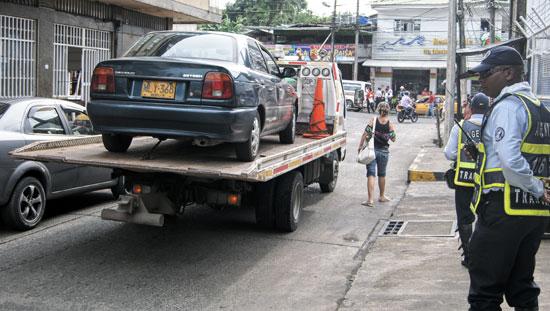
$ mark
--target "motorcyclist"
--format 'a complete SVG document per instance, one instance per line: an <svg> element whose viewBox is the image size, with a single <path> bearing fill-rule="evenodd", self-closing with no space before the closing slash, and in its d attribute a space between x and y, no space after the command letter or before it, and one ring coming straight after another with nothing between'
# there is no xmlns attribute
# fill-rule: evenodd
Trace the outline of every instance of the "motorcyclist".
<svg viewBox="0 0 550 311"><path fill-rule="evenodd" d="M404 113L406 116L410 116L412 114L413 108L412 99L408 96L411 94L407 91L406 90L403 94L403 95L400 102L401 107L404 109Z"/></svg>

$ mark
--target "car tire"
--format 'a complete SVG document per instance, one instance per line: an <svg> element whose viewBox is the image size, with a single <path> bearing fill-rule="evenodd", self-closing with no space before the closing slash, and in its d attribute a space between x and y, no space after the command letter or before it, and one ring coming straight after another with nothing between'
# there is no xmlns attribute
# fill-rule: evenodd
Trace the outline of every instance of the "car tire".
<svg viewBox="0 0 550 311"><path fill-rule="evenodd" d="M418 121L418 115L414 112L412 112L411 116L411 120L414 124L415 123Z"/></svg>
<svg viewBox="0 0 550 311"><path fill-rule="evenodd" d="M351 110L353 105L353 101L348 99L348 100L345 101L346 105L346 109L349 110Z"/></svg>
<svg viewBox="0 0 550 311"><path fill-rule="evenodd" d="M338 158L334 157L324 164L324 169L319 179L319 184L322 193L330 193L334 191L337 182L339 170L339 163Z"/></svg>
<svg viewBox="0 0 550 311"><path fill-rule="evenodd" d="M293 110L292 117L292 119L285 129L281 132L279 134L279 138L281 143L286 144L293 144L295 140L296 130L296 114Z"/></svg>
<svg viewBox="0 0 550 311"><path fill-rule="evenodd" d="M403 123L405 119L404 114L401 110L400 112L398 112L397 116L397 120L399 123Z"/></svg>
<svg viewBox="0 0 550 311"><path fill-rule="evenodd" d="M259 152L260 138L261 129L259 113L258 115L257 111L252 123L252 127L250 133L249 138L246 142L240 143L235 143L235 148L237 159L244 162L249 162L254 160Z"/></svg>
<svg viewBox="0 0 550 311"><path fill-rule="evenodd" d="M102 134L102 138L103 144L108 151L118 153L122 153L126 152L129 147L132 143L133 137L131 136L116 134Z"/></svg>
<svg viewBox="0 0 550 311"><path fill-rule="evenodd" d="M43 185L39 180L33 177L25 177L19 181L14 189L10 199L7 205L0 209L2 219L7 226L20 231L29 230L35 227L41 220L44 214L46 203L46 197Z"/></svg>
<svg viewBox="0 0 550 311"><path fill-rule="evenodd" d="M292 232L296 230L301 217L303 205L303 194L304 184L302 174L297 171L292 171L279 177L277 181L274 200L275 220L276 228L281 231L288 232Z"/></svg>

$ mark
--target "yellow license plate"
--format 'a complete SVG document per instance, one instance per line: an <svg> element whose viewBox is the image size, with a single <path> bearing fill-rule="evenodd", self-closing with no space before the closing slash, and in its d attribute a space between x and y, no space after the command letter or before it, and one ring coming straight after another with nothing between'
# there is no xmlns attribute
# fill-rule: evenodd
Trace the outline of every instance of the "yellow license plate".
<svg viewBox="0 0 550 311"><path fill-rule="evenodd" d="M144 80L142 85L141 96L144 97L156 98L167 99L175 99L175 94L176 82L146 80L145 80Z"/></svg>

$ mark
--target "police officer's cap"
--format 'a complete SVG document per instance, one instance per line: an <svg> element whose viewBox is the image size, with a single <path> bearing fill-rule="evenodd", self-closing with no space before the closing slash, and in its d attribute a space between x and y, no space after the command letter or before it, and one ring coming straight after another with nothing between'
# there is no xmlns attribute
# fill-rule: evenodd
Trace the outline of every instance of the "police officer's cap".
<svg viewBox="0 0 550 311"><path fill-rule="evenodd" d="M491 69L497 66L504 65L524 65L523 60L519 52L515 49L511 47L507 46L499 46L489 50L481 61L481 63L476 66L468 71L469 74L478 73L486 71Z"/></svg>
<svg viewBox="0 0 550 311"><path fill-rule="evenodd" d="M484 112L488 109L489 105L489 97L482 93L477 93L471 100L470 107L478 112Z"/></svg>

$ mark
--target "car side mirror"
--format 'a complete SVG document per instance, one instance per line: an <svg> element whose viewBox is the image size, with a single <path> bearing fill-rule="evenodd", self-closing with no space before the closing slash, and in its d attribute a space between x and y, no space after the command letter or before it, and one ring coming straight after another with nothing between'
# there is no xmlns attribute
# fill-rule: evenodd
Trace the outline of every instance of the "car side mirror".
<svg viewBox="0 0 550 311"><path fill-rule="evenodd" d="M283 78L289 78L293 77L297 75L295 68L285 67L282 74Z"/></svg>

